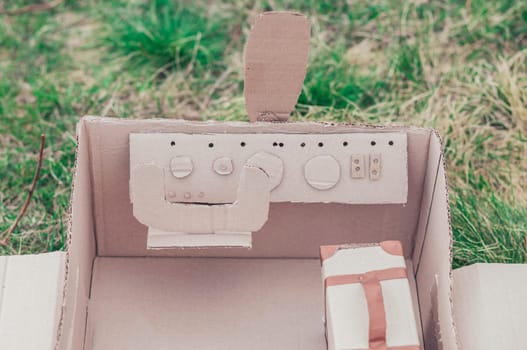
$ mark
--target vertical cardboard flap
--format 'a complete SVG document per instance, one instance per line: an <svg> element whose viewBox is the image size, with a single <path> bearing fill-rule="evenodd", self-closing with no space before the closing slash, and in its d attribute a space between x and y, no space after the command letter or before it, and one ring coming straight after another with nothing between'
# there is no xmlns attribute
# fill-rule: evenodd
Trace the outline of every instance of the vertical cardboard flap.
<svg viewBox="0 0 527 350"><path fill-rule="evenodd" d="M0 349L21 350L50 350L54 348L56 339L62 303L64 276L65 252L56 252L47 254L20 256L0 256Z"/></svg>
<svg viewBox="0 0 527 350"><path fill-rule="evenodd" d="M455 313L455 319L458 332L459 342L463 350L527 349L527 337L524 336L527 323L527 265L487 264L475 264L458 269L453 272L453 301Z"/></svg>
<svg viewBox="0 0 527 350"><path fill-rule="evenodd" d="M283 121L287 120L296 103L301 91L306 72L310 35L310 25L306 17L300 14L291 12L267 12L257 17L247 42L245 52L245 80L244 91L247 111L251 121L261 120L278 121Z"/></svg>

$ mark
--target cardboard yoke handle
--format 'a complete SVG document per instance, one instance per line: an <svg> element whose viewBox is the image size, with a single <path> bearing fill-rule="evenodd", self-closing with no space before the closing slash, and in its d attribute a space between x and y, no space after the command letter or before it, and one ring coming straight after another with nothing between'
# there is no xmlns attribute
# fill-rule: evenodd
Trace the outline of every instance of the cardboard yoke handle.
<svg viewBox="0 0 527 350"><path fill-rule="evenodd" d="M192 234L223 233L247 233L259 230L267 220L270 200L270 179L264 170L259 167L251 165L246 165L242 168L236 202L228 204L189 204L168 202L165 198L164 183L165 170L153 164L145 164L134 167L131 179L131 197L133 205L133 213L137 220L150 227L169 232L176 232Z"/></svg>

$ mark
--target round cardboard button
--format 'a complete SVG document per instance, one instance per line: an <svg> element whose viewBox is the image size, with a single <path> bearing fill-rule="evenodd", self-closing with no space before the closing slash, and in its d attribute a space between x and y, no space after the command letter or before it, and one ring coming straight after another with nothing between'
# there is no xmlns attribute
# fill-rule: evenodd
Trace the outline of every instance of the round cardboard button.
<svg viewBox="0 0 527 350"><path fill-rule="evenodd" d="M304 170L304 176L307 183L312 187L318 190L328 190L334 187L339 181L341 172L339 163L335 158L329 155L321 155L310 159L305 165Z"/></svg>
<svg viewBox="0 0 527 350"><path fill-rule="evenodd" d="M257 167L264 170L265 173L269 176L270 186L271 191L275 189L281 183L283 175L284 169L283 161L278 157L272 154L263 151L257 153L252 156L247 160L246 165Z"/></svg>
<svg viewBox="0 0 527 350"><path fill-rule="evenodd" d="M225 176L226 175L230 175L233 171L233 163L231 158L227 157L222 157L217 159L216 159L213 164L213 168L214 170L217 174Z"/></svg>
<svg viewBox="0 0 527 350"><path fill-rule="evenodd" d="M170 169L173 176L177 178L184 178L188 176L192 173L193 169L193 164L191 158L187 156L176 156L171 159L170 165Z"/></svg>

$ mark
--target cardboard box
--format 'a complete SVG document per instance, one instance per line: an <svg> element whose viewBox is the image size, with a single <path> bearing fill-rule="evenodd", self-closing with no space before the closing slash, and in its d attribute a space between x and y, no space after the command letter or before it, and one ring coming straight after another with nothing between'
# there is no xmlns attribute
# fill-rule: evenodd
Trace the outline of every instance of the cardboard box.
<svg viewBox="0 0 527 350"><path fill-rule="evenodd" d="M319 246L345 242L364 243L399 240L404 247L415 310L419 312L420 328L424 349L458 349L458 343L471 350L476 329L482 343L497 330L484 327L499 327L505 348L525 349L525 337L512 324L522 325L526 314L513 307L503 311L515 316L500 318L500 324L486 323L492 317L474 318L464 311L489 305L506 297L506 290L478 294L478 299L467 298L497 281L492 278L482 279L483 272L467 268L455 274L456 289L453 300L451 274L451 237L445 169L440 138L433 129L408 127L377 127L336 124L268 122L285 120L294 106L302 84L309 40L309 23L303 16L290 13L269 13L258 17L247 47L245 93L249 115L253 123L193 122L178 120L132 120L86 117L79 122L77 131L78 145L73 187L67 251L33 256L0 258L0 349L42 350L163 349L289 349L318 350L327 349L323 322L324 306L318 257ZM149 234L149 226L141 223L143 210L135 213L135 201L130 196L130 135L139 133L217 135L302 135L333 140L338 136L354 139L381 137L387 133L404 135L406 142L403 160L406 171L395 176L395 183L404 182L403 189L397 185L388 202L367 202L376 196L374 188L393 175L387 167L376 167L375 158L388 165L393 157L380 156L371 142L371 151L335 151L310 143L316 165L303 167L302 189L279 196L272 191L260 204L254 218L264 217L263 227L253 226L253 217L232 216L228 221L224 214L234 212L227 206L237 195L231 191L240 181L230 183L220 173L211 178L215 181L202 184L217 196L225 188L226 203L175 202L178 216L182 205L222 205L221 221L202 223L199 216L186 220L183 226L159 216L165 234ZM212 248L178 248L177 231L187 237L205 228L209 235L227 234L226 230L240 223L235 232L249 235L252 248L228 246L223 239ZM287 144L279 140L268 140L280 159L290 152L302 155L302 142ZM365 203L346 203L330 194L333 187L361 183L350 190L350 197L363 198ZM247 164L260 185L268 180L269 191L273 182L271 174L260 175L267 166L258 161L256 166ZM517 270L504 267L498 283L514 290ZM309 192L319 199L306 202L286 200ZM282 183L287 182L295 163L284 162ZM346 152L349 159L338 167L326 156L339 157ZM176 159L175 174L185 173L185 164ZM229 157L242 161L240 148L236 148ZM208 220L215 217L215 210L203 209ZM356 159L367 170L350 168ZM205 148L193 156L198 161ZM152 215L147 213L145 219L150 223ZM405 203L396 201L402 194ZM456 337L455 317L459 323Z"/></svg>

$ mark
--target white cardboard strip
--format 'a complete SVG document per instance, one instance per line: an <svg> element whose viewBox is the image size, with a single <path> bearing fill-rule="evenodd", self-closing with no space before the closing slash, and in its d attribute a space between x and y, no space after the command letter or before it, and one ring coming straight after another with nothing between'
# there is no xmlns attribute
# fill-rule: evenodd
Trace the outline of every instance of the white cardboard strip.
<svg viewBox="0 0 527 350"><path fill-rule="evenodd" d="M250 248L252 244L252 236L250 232L246 233L234 233L230 234L226 233L220 234L186 234L160 231L154 228L149 227L147 245L149 249L158 249L174 247L212 247L216 246L231 247L241 247Z"/></svg>
<svg viewBox="0 0 527 350"><path fill-rule="evenodd" d="M475 264L454 270L453 275L454 285L453 300L460 347L464 350L526 349L527 349L527 340L525 333L527 326L527 264Z"/></svg>
<svg viewBox="0 0 527 350"><path fill-rule="evenodd" d="M0 257L0 280L1 284L0 301L0 349L19 350L50 350L54 348L62 300L62 288L64 281L64 268L65 252L55 252L45 254L35 255Z"/></svg>
<svg viewBox="0 0 527 350"><path fill-rule="evenodd" d="M167 200L180 203L231 203L235 200L241 171L248 159L259 152L266 152L283 160L283 179L271 192L270 202L336 203L359 204L403 204L407 202L408 185L407 162L407 136L405 132L384 133L314 134L188 134L158 133L130 135L130 166L132 178L134 168L140 165L153 164L171 174L175 173L179 176L165 176L164 183ZM232 170L227 174L214 168L219 158L221 162L232 161ZM352 163L352 157L362 155L364 159L363 165L367 169L351 172L357 165ZM371 162L377 168L370 171L370 156L378 157L381 164ZM171 163L177 157L180 168L171 173ZM231 163L221 163L227 170ZM320 189L310 183L323 185ZM178 175L183 171L185 176ZM144 183L147 187L153 184ZM365 175L357 177L357 173Z"/></svg>

